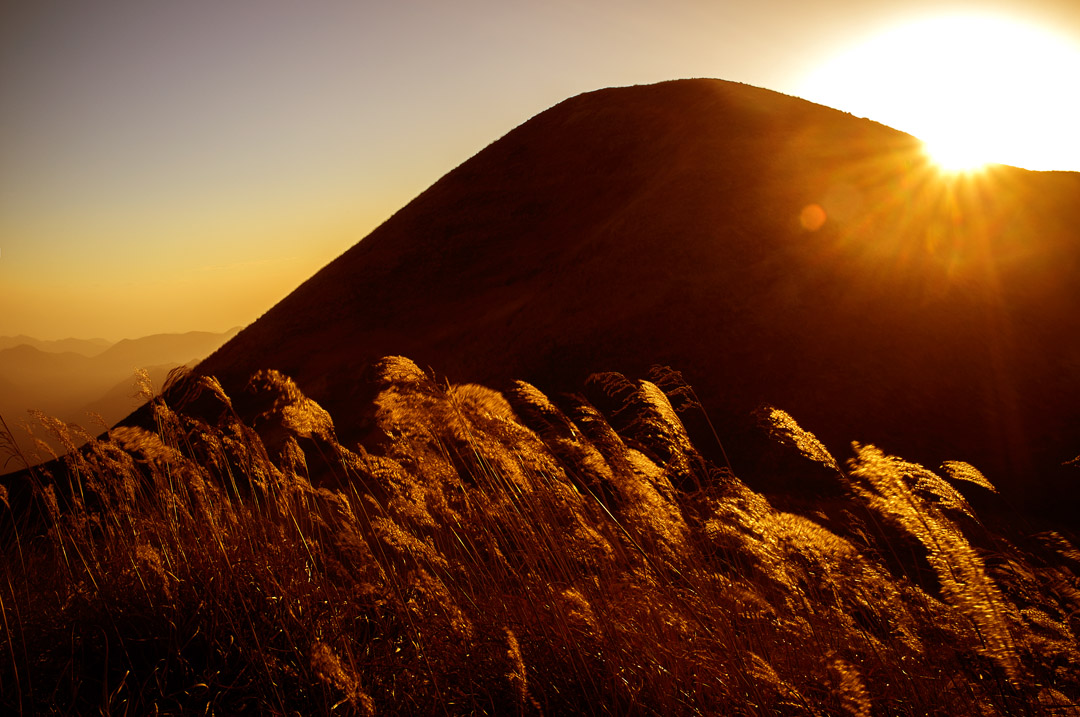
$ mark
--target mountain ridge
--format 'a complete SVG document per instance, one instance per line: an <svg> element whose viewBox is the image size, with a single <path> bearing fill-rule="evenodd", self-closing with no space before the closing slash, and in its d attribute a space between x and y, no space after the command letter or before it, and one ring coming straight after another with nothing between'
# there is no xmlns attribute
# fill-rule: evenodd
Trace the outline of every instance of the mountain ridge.
<svg viewBox="0 0 1080 717"><path fill-rule="evenodd" d="M49 351L27 342L0 351L0 408L0 412L13 428L32 410L38 410L66 421L87 425L87 411L97 412L109 426L132 412L140 404L133 397L137 369L149 369L152 380L159 388L169 370L207 355L238 332L235 328L227 332L188 332L181 334L157 334L137 339L125 339L92 356L70 351ZM34 449L32 441L19 430L14 437L23 449L29 451Z"/></svg>
<svg viewBox="0 0 1080 717"><path fill-rule="evenodd" d="M70 338L55 340L43 340L23 334L13 336L0 336L0 350L4 350L22 345L29 345L42 351L54 353L72 352L81 354L89 357L99 354L114 343L105 339L99 338L86 339Z"/></svg>

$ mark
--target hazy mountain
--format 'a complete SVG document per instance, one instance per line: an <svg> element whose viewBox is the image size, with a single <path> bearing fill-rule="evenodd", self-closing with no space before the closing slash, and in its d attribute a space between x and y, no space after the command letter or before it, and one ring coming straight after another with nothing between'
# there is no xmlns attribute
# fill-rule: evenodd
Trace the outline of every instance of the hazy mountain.
<svg viewBox="0 0 1080 717"><path fill-rule="evenodd" d="M115 366L139 367L167 363L174 363L196 356L206 356L238 333L241 328L237 327L223 333L193 331L181 334L158 334L135 339L126 339L118 342L103 352L99 358L104 364Z"/></svg>
<svg viewBox="0 0 1080 717"><path fill-rule="evenodd" d="M45 352L58 353L70 352L77 353L90 357L99 354L111 346L113 342L101 338L89 339L82 339L70 338L59 340L41 340L24 335L0 337L0 351L22 345L28 345Z"/></svg>
<svg viewBox="0 0 1080 717"><path fill-rule="evenodd" d="M132 376L137 368L170 364L174 366L195 357L206 356L239 331L235 329L225 333L198 332L153 335L137 339L120 341L94 357L72 352L47 352L26 343L0 351L0 377L20 387L23 393L40 401L35 407L48 412L61 410L57 406L77 407L98 398L118 382Z"/></svg>
<svg viewBox="0 0 1080 717"><path fill-rule="evenodd" d="M72 352L54 353L40 350L29 344L21 345L0 351L0 377L18 386L23 396L37 400L33 407L48 412L55 412L58 406L85 402L96 394L102 381L109 380L119 369L95 358ZM0 399L0 407L10 402L6 396Z"/></svg>
<svg viewBox="0 0 1080 717"><path fill-rule="evenodd" d="M90 428L86 411L98 412L110 425L128 414L138 406L134 384L136 369L147 368L155 386L160 388L168 371L179 365L192 365L238 333L238 328L225 333L195 332L153 335L137 339L121 341L92 356L71 352L51 352L36 347L33 340L0 351L0 413L12 427L27 417L27 409L35 409ZM17 430L16 436L28 447L22 432Z"/></svg>
<svg viewBox="0 0 1080 717"><path fill-rule="evenodd" d="M23 392L18 385L7 379L0 378L0 396L4 397L3 400L14 403L22 402L23 397ZM4 415L1 410L0 415Z"/></svg>
<svg viewBox="0 0 1080 717"><path fill-rule="evenodd" d="M132 374L120 381L92 401L81 407L78 413L84 415L91 413L100 415L109 426L116 423L140 406L141 400L137 397L136 376ZM199 361L197 356L186 361L172 362L159 365L143 367L146 371L153 387L159 390L164 384L170 371L181 365L193 366Z"/></svg>

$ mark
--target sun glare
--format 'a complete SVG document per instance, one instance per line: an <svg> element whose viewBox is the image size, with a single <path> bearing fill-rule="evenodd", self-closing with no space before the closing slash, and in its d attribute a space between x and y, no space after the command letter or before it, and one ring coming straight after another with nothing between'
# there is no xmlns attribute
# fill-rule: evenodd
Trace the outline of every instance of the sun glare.
<svg viewBox="0 0 1080 717"><path fill-rule="evenodd" d="M1080 126L1080 95L1074 91L1076 78L1080 76L1080 48L1048 30L996 16L955 15L915 21L886 31L839 55L812 73L802 84L799 94L808 99L870 118L920 137L933 161L945 170L969 170L990 163L1010 164L1030 169L1080 169L1080 144L1075 138L1076 127Z"/></svg>
<svg viewBox="0 0 1080 717"><path fill-rule="evenodd" d="M943 136L935 140L923 140L924 151L931 161L943 170L950 173L963 172L974 172L987 166L991 162L988 158L991 154L976 140L970 141L960 133L949 136Z"/></svg>

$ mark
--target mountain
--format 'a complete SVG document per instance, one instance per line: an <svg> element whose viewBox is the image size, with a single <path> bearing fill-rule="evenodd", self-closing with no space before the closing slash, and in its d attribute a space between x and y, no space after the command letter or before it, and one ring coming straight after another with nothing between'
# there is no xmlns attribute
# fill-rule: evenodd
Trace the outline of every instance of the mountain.
<svg viewBox="0 0 1080 717"><path fill-rule="evenodd" d="M77 408L99 397L118 382L132 377L136 368L169 364L175 366L194 357L205 356L237 334L238 328L226 333L196 332L154 335L132 340L123 340L92 357L73 352L48 352L28 343L0 351L0 377L20 387L22 393L36 402L30 407L49 412L66 413L66 408Z"/></svg>
<svg viewBox="0 0 1080 717"><path fill-rule="evenodd" d="M29 345L43 352L58 353L71 352L90 357L97 355L112 345L110 341L98 338L92 339L80 339L70 338L59 340L41 340L24 335L0 337L0 351L22 345Z"/></svg>
<svg viewBox="0 0 1080 717"><path fill-rule="evenodd" d="M18 386L22 395L35 400L34 408L52 413L59 407L73 402L82 403L95 395L103 375L107 375L116 368L103 364L99 359L72 352L55 353L41 350L30 344L21 345L0 351L0 377ZM5 395L0 401L0 411L10 403L11 398Z"/></svg>
<svg viewBox="0 0 1080 717"><path fill-rule="evenodd" d="M204 356L212 352L240 331L238 327L222 333L195 331L179 334L157 334L135 339L125 339L114 344L101 354L99 358L103 364L114 366L125 366L129 372L133 368L181 361L194 356Z"/></svg>
<svg viewBox="0 0 1080 717"><path fill-rule="evenodd" d="M1018 504L1044 510L1076 499L1073 474L1061 464L1080 452L1080 173L1035 173L999 165L972 176L941 174L928 162L917 139L874 122L775 92L718 80L690 80L593 92L572 98L531 119L453 170L202 363L197 371L217 375L232 394L259 368L278 368L335 415L344 441L364 440L370 433L371 362L386 354L402 354L454 381L500 386L522 378L547 391L576 390L592 371L617 371L639 376L657 362L680 370L696 390L739 475L767 484L770 470L756 462L754 409L766 403L785 409L841 456L850 441L864 442L935 468L944 460L968 460Z"/></svg>
<svg viewBox="0 0 1080 717"><path fill-rule="evenodd" d="M25 417L29 409L36 409L64 420L88 427L87 411L97 412L110 425L121 419L138 406L134 385L136 369L148 368L153 385L160 388L169 370L185 363L192 365L238 333L238 328L224 333L198 332L153 335L137 339L121 341L92 356L71 351L59 352L37 348L42 344L56 348L60 343L31 340L0 351L0 413L13 429ZM23 448L30 448L30 443L21 431L15 433Z"/></svg>
<svg viewBox="0 0 1080 717"><path fill-rule="evenodd" d="M132 373L103 392L92 401L79 408L78 415L96 414L101 416L107 425L113 425L139 407L142 401L138 396L136 385L136 376ZM188 360L168 362L160 365L150 365L141 367L146 373L152 387L159 389L164 385L170 371L179 366L194 366L200 360L197 356Z"/></svg>

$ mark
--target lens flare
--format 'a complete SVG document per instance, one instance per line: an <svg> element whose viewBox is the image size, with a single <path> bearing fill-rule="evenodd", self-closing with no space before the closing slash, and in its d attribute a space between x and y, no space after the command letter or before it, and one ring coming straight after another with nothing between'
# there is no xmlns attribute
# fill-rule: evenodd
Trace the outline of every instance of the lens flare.
<svg viewBox="0 0 1080 717"><path fill-rule="evenodd" d="M814 232L820 229L824 224L827 218L825 210L819 204L814 203L804 206L800 213L800 225L807 231Z"/></svg>

